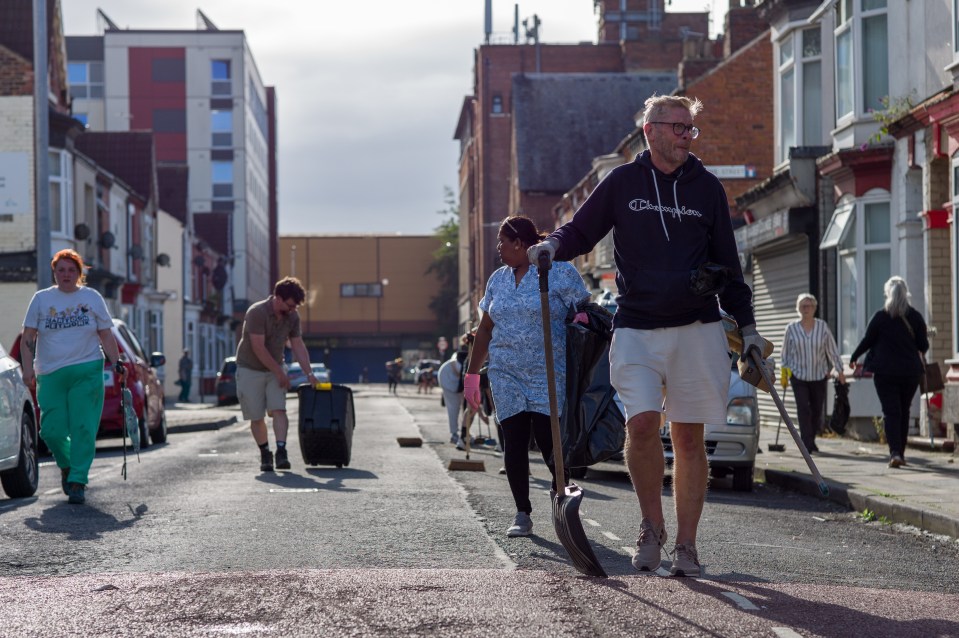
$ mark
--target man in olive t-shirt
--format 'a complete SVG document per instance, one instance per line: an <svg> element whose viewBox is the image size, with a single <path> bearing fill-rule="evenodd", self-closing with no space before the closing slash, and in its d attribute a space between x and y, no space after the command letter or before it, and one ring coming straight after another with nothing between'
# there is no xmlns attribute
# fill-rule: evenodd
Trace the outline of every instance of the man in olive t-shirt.
<svg viewBox="0 0 959 638"><path fill-rule="evenodd" d="M265 418L268 413L272 417L277 449L276 469L291 469L285 444L289 423L286 411L287 374L283 364L283 349L288 340L294 356L304 371L310 371L307 376L311 384L318 382L313 374L308 352L301 335L299 317L295 309L305 300L305 292L298 279L287 277L276 283L272 296L250 306L246 313L236 356L237 371L236 375L237 393L244 419L250 420L253 437L261 452L261 471L273 471L274 458L269 448L268 434Z"/></svg>

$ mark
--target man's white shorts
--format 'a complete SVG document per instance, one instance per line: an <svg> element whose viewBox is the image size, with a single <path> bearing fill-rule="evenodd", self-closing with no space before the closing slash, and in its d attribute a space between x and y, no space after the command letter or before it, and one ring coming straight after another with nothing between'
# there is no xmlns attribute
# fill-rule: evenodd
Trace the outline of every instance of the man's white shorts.
<svg viewBox="0 0 959 638"><path fill-rule="evenodd" d="M260 371L238 366L236 372L236 378L237 394L244 420L259 420L264 419L267 413L286 410L286 388L281 388L272 372L268 371Z"/></svg>
<svg viewBox="0 0 959 638"><path fill-rule="evenodd" d="M610 379L625 407L627 420L631 417L646 411L665 411L666 419L672 422L687 423L725 423L731 364L727 340L721 322L702 323L697 322L683 326L643 330L618 327L614 332L610 352Z"/></svg>

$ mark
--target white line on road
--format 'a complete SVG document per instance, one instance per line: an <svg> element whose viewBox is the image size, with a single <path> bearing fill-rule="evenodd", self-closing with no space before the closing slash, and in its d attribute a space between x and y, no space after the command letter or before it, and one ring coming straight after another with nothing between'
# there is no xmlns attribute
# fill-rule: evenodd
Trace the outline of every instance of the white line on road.
<svg viewBox="0 0 959 638"><path fill-rule="evenodd" d="M775 634L780 638L802 638L801 634L796 632L790 628L786 627L773 627L772 629Z"/></svg>
<svg viewBox="0 0 959 638"><path fill-rule="evenodd" d="M621 541L623 540L612 533L608 531L603 531L602 534L608 538L613 541Z"/></svg>
<svg viewBox="0 0 959 638"><path fill-rule="evenodd" d="M321 491L317 488L272 488L268 491L271 493L314 493Z"/></svg>
<svg viewBox="0 0 959 638"><path fill-rule="evenodd" d="M591 526L595 527L599 527L602 525L596 521L592 519L587 518L583 518L582 520Z"/></svg>
<svg viewBox="0 0 959 638"><path fill-rule="evenodd" d="M729 598L740 608L746 610L758 610L759 608L749 600L738 593L730 592L723 592L723 595Z"/></svg>

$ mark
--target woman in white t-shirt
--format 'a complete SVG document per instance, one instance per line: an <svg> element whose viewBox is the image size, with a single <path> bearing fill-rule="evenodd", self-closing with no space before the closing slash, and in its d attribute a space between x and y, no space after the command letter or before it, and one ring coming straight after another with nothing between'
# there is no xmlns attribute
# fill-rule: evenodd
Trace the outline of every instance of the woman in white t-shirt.
<svg viewBox="0 0 959 638"><path fill-rule="evenodd" d="M37 292L32 298L23 323L23 379L31 388L35 385L41 416L40 435L52 453L61 472L62 487L70 503L80 504L84 502L89 469L95 456L95 442L101 416L104 396L103 369L104 353L120 375L125 373L119 354L118 345L112 332L112 318L102 297L96 290L85 286L84 264L81 256L74 250L66 249L58 252L51 261L55 285Z"/></svg>

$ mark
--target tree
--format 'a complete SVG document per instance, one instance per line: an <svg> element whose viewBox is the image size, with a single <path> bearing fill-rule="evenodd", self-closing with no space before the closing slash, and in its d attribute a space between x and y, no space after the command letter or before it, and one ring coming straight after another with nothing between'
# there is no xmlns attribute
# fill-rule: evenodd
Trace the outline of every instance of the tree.
<svg viewBox="0 0 959 638"><path fill-rule="evenodd" d="M454 340L449 346L454 349L459 342L456 338L458 331L458 307L459 261L458 257L459 237L458 209L454 193L450 187L444 187L446 208L437 212L445 218L434 230L439 246L433 253L433 260L426 272L428 274L435 273L439 280L439 286L429 305L437 318L438 326L436 336L445 336Z"/></svg>

